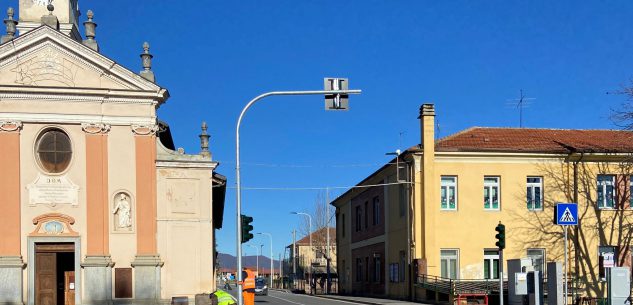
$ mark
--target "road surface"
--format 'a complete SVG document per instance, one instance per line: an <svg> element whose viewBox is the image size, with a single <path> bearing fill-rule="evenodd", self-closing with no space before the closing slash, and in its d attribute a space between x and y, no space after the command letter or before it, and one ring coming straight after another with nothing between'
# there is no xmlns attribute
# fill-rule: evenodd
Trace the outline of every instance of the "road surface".
<svg viewBox="0 0 633 305"><path fill-rule="evenodd" d="M288 293L279 291L269 290L268 296L255 296L255 305L351 305L349 304L358 305L359 303L338 300L328 299L306 295ZM236 298L237 289L233 288L233 290L227 291Z"/></svg>

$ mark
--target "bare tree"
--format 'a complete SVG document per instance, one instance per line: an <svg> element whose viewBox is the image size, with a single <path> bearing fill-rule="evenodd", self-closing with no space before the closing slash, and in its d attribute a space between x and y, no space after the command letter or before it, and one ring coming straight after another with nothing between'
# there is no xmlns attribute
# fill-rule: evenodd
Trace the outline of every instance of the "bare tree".
<svg viewBox="0 0 633 305"><path fill-rule="evenodd" d="M596 296L604 296L605 288L598 273L599 267L598 246L611 246L616 248L616 263L621 266L626 265L630 266L631 246L633 234L633 211L630 206L629 198L629 183L633 168L628 160L620 158L620 161L584 162L577 161L573 162L546 163L539 166L540 171L544 176L546 193L543 205L543 212L517 213L512 214L520 224L519 237L526 242L516 244L523 249L548 247L549 251L548 259L563 261L563 229L553 224L552 218L555 202L571 202L578 201L578 227L568 231L570 240L570 275L577 278L577 287L587 295ZM613 207L605 209L599 201L597 177L602 174L616 176L614 190ZM576 167L576 180L574 184L574 167ZM608 155L602 160L610 160ZM524 193L522 198L526 198Z"/></svg>
<svg viewBox="0 0 633 305"><path fill-rule="evenodd" d="M317 256L326 256L328 244L327 241L327 230L330 228L336 227L334 208L332 207L327 207L326 197L324 192L318 192L316 196L312 207L312 211L306 211L306 213L311 215L312 221L312 232L310 230L310 226L308 217L303 217L302 223L299 230L300 234L307 237L311 233L312 233L312 251ZM336 256L336 235L333 229L330 233L330 259L334 259Z"/></svg>

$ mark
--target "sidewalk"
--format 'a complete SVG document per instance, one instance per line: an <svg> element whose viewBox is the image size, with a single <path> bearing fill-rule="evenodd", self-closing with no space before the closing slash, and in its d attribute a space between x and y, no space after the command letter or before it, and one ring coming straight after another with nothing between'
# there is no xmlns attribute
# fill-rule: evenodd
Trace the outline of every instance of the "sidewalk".
<svg viewBox="0 0 633 305"><path fill-rule="evenodd" d="M388 299L373 298L365 297L350 296L330 295L316 295L316 297L344 301L372 305L419 305L427 303L409 302L411 301Z"/></svg>

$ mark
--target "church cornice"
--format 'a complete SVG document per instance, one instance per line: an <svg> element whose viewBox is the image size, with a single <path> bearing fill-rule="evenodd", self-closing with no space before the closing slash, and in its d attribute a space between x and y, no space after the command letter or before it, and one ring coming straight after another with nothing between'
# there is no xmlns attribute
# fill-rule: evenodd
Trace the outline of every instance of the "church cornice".
<svg viewBox="0 0 633 305"><path fill-rule="evenodd" d="M10 122L19 121L22 123L39 123L62 124L80 124L88 122L96 124L105 124L113 126L149 125L156 123L156 116L116 116L98 115L76 114L35 113L22 113L0 112L0 121Z"/></svg>
<svg viewBox="0 0 633 305"><path fill-rule="evenodd" d="M140 104L155 105L158 103L157 98L154 92L124 91L101 89L75 88L59 88L27 86L4 86L0 85L0 100L21 100L44 101L85 102L108 103Z"/></svg>

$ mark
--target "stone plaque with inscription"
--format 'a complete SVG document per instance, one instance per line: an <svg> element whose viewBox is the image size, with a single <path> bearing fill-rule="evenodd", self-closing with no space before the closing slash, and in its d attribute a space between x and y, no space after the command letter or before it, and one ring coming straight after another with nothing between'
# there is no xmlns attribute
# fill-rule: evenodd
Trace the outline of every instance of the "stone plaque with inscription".
<svg viewBox="0 0 633 305"><path fill-rule="evenodd" d="M35 181L29 185L27 187L29 194L29 203L33 205L38 204L47 204L51 205L64 204L78 205L78 201L79 187L70 181L66 175L56 176L51 176L39 174Z"/></svg>

